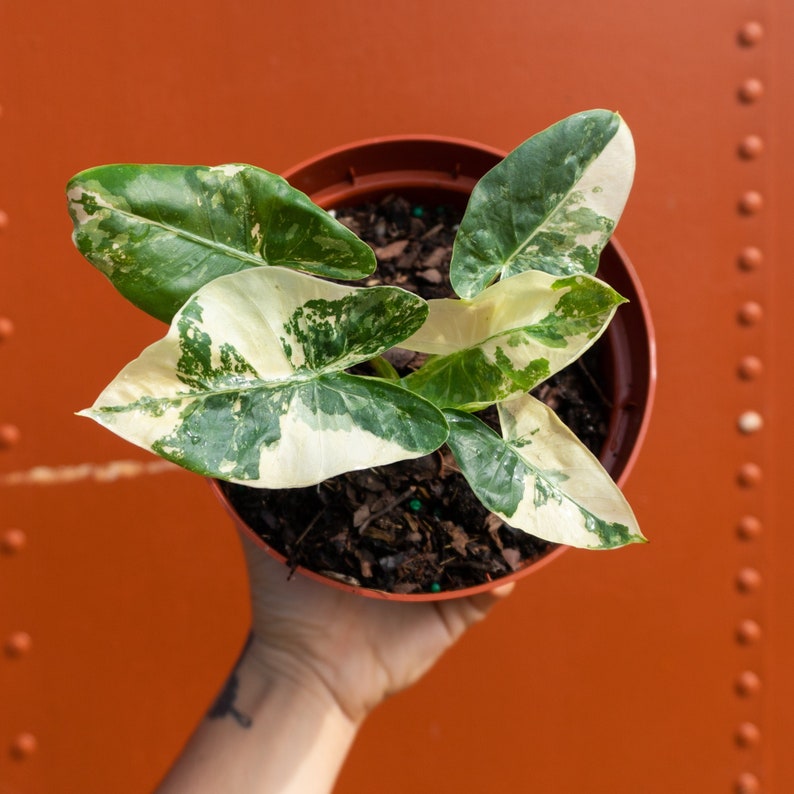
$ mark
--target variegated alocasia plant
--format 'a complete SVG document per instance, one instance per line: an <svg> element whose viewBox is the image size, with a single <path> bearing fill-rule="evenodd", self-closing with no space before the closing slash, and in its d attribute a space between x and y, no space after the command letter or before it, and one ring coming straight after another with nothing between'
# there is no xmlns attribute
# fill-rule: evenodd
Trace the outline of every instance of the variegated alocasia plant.
<svg viewBox="0 0 794 794"><path fill-rule="evenodd" d="M621 214L633 180L634 158L631 134L618 114L597 109L571 116L526 141L483 177L473 191L454 245L449 277L458 298L426 301L397 287L359 287L338 283L368 276L377 265L370 247L279 177L252 166L189 167L157 165L111 165L85 171L69 181L68 196L76 246L130 301L171 325L167 335L126 366L85 414L128 440L200 474L262 488L307 486L344 472L419 457L448 444L470 486L486 507L511 525L548 540L588 548L609 548L643 540L629 505L597 460L530 390L581 355L600 337L623 298L594 275L600 254ZM429 354L426 365L401 379L381 356L394 346ZM476 416L478 409L497 405L501 436ZM351 367L370 361L378 377L352 373Z"/></svg>

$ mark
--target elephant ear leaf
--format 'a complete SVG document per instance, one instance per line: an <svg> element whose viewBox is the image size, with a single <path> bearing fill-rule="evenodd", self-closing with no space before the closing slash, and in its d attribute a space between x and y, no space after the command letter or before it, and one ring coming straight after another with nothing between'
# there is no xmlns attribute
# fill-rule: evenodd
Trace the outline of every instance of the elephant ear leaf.
<svg viewBox="0 0 794 794"><path fill-rule="evenodd" d="M632 137L628 127L618 114L604 110L593 110L574 115L557 123L523 143L483 177L473 191L454 244L450 272L453 289L462 298L472 298L498 277L503 279L528 270L540 270L557 275L595 274L600 256L621 215L632 185L634 172L634 150Z"/></svg>
<svg viewBox="0 0 794 794"><path fill-rule="evenodd" d="M263 265L284 266L338 279L358 279L370 274L377 264L371 248L280 177L249 165L193 166L121 164L97 167L74 176L67 186L68 207L74 226L73 239L78 250L113 283L120 293L144 311L167 322L197 289L220 276Z"/></svg>
<svg viewBox="0 0 794 794"><path fill-rule="evenodd" d="M450 427L449 445L464 475L475 493L485 506L511 526L551 542L592 549L606 549L644 541L632 511L619 489L597 460L547 406L527 394L498 405L503 438L473 415L454 410L445 411Z"/></svg>
<svg viewBox="0 0 794 794"><path fill-rule="evenodd" d="M256 487L286 488L310 485L347 471L381 465L430 453L445 442L448 430L442 413L425 400L390 382L346 373L346 369L380 354L414 332L428 313L424 300L396 287L356 288L335 284L283 268L255 268L216 279L198 291L178 312L167 335L121 371L90 409L81 412L127 440L195 472Z"/></svg>

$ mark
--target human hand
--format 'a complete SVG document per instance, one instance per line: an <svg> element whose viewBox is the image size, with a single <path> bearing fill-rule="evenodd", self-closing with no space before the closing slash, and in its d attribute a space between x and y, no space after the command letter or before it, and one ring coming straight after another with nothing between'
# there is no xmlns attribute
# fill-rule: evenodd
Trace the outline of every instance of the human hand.
<svg viewBox="0 0 794 794"><path fill-rule="evenodd" d="M299 575L288 578L287 570L258 547L249 536L240 533L250 578L252 605L252 638L249 652L270 676L284 677L303 686L317 687L330 694L347 717L357 725L382 700L416 682L469 627L483 618L496 603L513 589L512 583L490 592L457 599L417 603L404 603L363 597L326 586Z"/></svg>
<svg viewBox="0 0 794 794"><path fill-rule="evenodd" d="M231 794L261 792L285 794L329 794L362 719L382 700L414 683L471 625L484 617L493 605L513 588L509 584L491 593L445 601L404 603L366 598L326 586L299 575L288 579L288 570L265 553L245 534L241 536L251 586L252 638L219 697L158 789L158 794L210 794L222 790Z"/></svg>

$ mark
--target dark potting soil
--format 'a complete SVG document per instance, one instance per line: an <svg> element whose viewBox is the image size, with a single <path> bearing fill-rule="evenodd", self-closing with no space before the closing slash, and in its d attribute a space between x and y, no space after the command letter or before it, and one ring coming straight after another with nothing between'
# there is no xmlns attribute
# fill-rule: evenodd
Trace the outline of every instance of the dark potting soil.
<svg viewBox="0 0 794 794"><path fill-rule="evenodd" d="M457 590L493 581L547 554L555 546L507 525L480 504L457 467L449 450L445 446L431 455L376 468L342 474L311 487L267 491L228 483L220 484L242 519L272 548L284 555L293 569L299 566L351 584L401 594ZM337 210L337 218L372 246L379 262L377 272L363 283L368 286L384 283L400 286L427 299L451 296L448 266L460 212L448 206L421 207L391 195L378 204ZM540 385L533 393L549 405L596 455L607 435L610 407L605 387L598 382L598 344L581 359ZM402 375L421 366L422 355L396 349L387 355Z"/></svg>

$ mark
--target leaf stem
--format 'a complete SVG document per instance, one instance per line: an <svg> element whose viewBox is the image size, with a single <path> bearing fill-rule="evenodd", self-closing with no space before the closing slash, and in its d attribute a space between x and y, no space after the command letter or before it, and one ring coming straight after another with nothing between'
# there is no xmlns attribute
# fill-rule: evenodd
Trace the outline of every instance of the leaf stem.
<svg viewBox="0 0 794 794"><path fill-rule="evenodd" d="M370 364L378 377L380 377L390 381L396 382L400 380L400 377L397 371L391 363L382 356L377 356L369 361Z"/></svg>

